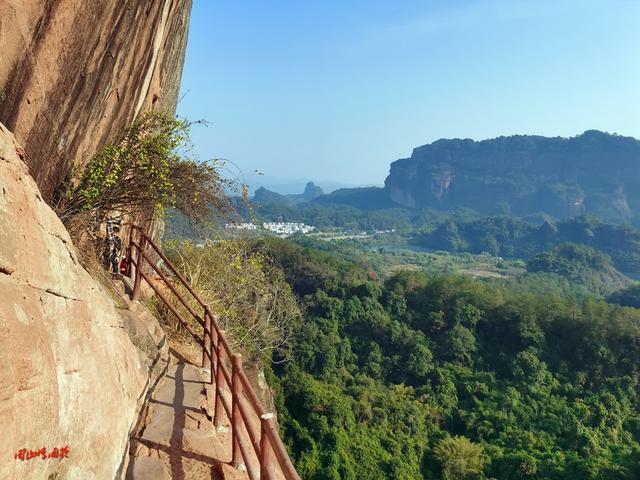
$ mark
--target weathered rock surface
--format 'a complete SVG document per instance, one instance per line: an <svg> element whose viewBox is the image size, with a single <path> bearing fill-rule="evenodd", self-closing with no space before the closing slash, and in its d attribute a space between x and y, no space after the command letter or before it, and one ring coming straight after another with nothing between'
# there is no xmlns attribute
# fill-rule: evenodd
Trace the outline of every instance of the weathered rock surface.
<svg viewBox="0 0 640 480"><path fill-rule="evenodd" d="M0 478L75 479L113 479L124 475L128 439L149 387L156 380L162 351L166 351L165 336L157 323L141 305L130 311L118 307L112 296L79 265L75 249L64 226L44 201L21 156L22 152L11 133L0 123L0 420L3 426L0 441ZM69 446L68 458L19 460L13 456L20 449L38 450Z"/></svg>
<svg viewBox="0 0 640 480"><path fill-rule="evenodd" d="M72 166L85 164L107 140L132 121L136 114L155 106L173 111L176 104L187 37L191 0L109 0L97 1L75 0L0 0L0 121L13 131L26 152L26 160L45 200L51 201L53 193Z"/></svg>

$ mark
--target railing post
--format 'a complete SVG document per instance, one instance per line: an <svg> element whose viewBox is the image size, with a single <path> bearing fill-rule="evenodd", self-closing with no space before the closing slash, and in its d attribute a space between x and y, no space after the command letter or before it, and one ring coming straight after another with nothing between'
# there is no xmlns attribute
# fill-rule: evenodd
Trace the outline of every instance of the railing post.
<svg viewBox="0 0 640 480"><path fill-rule="evenodd" d="M222 398L225 390L226 380L223 372L222 371L222 365L224 365L225 357L225 351L223 342L218 339L217 345L216 364L216 395L215 402L214 425L218 431L221 431L223 427L224 417L225 413Z"/></svg>
<svg viewBox="0 0 640 480"><path fill-rule="evenodd" d="M242 394L242 385L239 374L242 368L242 356L239 354L233 354L232 357L232 438L232 463L236 468L240 468L244 467L244 463L240 449L238 436L240 435L242 423L241 413L240 413L238 403Z"/></svg>
<svg viewBox="0 0 640 480"><path fill-rule="evenodd" d="M129 225L129 236L127 249L126 264L127 265L126 276L131 279L131 274L132 262L131 264L133 245L132 247L133 233L134 229L133 225Z"/></svg>
<svg viewBox="0 0 640 480"><path fill-rule="evenodd" d="M275 430L274 413L264 413L261 417L260 459L260 480L275 480L276 461L274 452L267 433L268 430Z"/></svg>
<svg viewBox="0 0 640 480"><path fill-rule="evenodd" d="M142 228L140 232L139 248L138 253L136 260L135 278L134 283L132 298L135 301L139 300L141 287L141 274L144 263L144 258L143 253L145 249L146 235L146 229Z"/></svg>
<svg viewBox="0 0 640 480"><path fill-rule="evenodd" d="M211 360L212 364L210 383L214 383L214 376L217 371L218 358L217 354L218 348L218 344L220 343L216 327L219 324L217 316L213 316L209 310L209 314L211 326L210 335L211 333L211 351L213 352Z"/></svg>
<svg viewBox="0 0 640 480"><path fill-rule="evenodd" d="M211 316L208 307L205 307L204 312L204 324L203 345L202 368L207 370L211 373L212 365L212 347L211 349L212 343L211 329L212 327Z"/></svg>

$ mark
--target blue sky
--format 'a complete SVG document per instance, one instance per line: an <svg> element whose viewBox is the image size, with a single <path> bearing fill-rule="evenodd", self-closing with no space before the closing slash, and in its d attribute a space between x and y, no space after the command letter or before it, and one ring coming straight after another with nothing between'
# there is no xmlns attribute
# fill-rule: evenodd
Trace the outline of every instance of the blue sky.
<svg viewBox="0 0 640 480"><path fill-rule="evenodd" d="M277 178L325 180L354 184L382 184L392 161L410 155L413 148L440 138L458 137L480 139L519 133L570 136L591 128L640 137L640 0L471 1L289 0L256 1L194 0L189 40L178 113L189 118L209 120L209 127L195 127L194 140L199 158L230 158L245 174L255 170Z"/></svg>

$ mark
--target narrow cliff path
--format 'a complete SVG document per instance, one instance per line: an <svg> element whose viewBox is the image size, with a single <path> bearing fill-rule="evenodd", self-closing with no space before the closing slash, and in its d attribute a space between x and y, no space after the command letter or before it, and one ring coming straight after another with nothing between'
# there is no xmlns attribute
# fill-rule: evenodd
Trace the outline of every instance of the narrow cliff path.
<svg viewBox="0 0 640 480"><path fill-rule="evenodd" d="M248 478L245 472L234 469L227 464L231 461L231 437L229 432L216 432L206 413L206 399L202 370L172 348L167 373L157 386L148 404L146 413L131 440L129 464L127 468L126 479L130 480L235 479L244 479Z"/></svg>
<svg viewBox="0 0 640 480"><path fill-rule="evenodd" d="M264 374L257 369L252 382L246 372L253 377L251 370L245 370L241 355L233 350L218 323L218 318L195 292L186 280L141 226L132 226L130 244L138 254L130 258L136 269L133 277L122 277L124 291L131 294L131 303L145 302L147 287L168 311L158 310L158 318L166 335L169 353L164 364L166 374L153 388L129 440L129 450L121 467L126 479L142 480L153 479L198 479L255 480L260 478L300 480L279 436L275 412L267 386L265 395L271 411L265 409L254 386L264 384ZM198 315L146 251L147 243L203 310L204 315ZM191 319L203 328L203 334L198 334L167 297L167 291L171 292L189 314ZM158 274L157 278L144 270L147 265ZM216 366L215 373L200 366ZM133 240L133 231L138 232L138 241ZM169 311L174 316L167 318Z"/></svg>

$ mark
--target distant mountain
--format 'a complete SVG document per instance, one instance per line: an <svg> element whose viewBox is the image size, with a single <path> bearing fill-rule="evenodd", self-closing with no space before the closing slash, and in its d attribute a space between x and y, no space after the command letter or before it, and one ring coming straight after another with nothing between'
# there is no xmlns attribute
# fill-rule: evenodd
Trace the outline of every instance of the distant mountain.
<svg viewBox="0 0 640 480"><path fill-rule="evenodd" d="M294 179L282 178L254 173L243 173L241 176L241 182L247 185L249 192L253 195L260 187L282 195L297 194L304 190L306 185L311 179ZM338 189L347 188L354 188L362 185L346 182L340 182L328 180L323 180L313 179L313 183L322 188L324 192L331 192Z"/></svg>
<svg viewBox="0 0 640 480"><path fill-rule="evenodd" d="M291 204L296 203L290 200L289 200L287 195L283 195L272 191L264 187L261 187L257 189L253 198L254 202L266 205L276 203Z"/></svg>
<svg viewBox="0 0 640 480"><path fill-rule="evenodd" d="M305 187L305 189L300 198L305 201L310 201L325 194L321 187L317 186L312 182L308 182Z"/></svg>
<svg viewBox="0 0 640 480"><path fill-rule="evenodd" d="M396 206L387 197L384 190L378 187L361 187L359 188L346 188L337 190L328 195L325 195L314 200L314 203L318 203L324 205L339 204L343 204L365 210L381 209Z"/></svg>
<svg viewBox="0 0 640 480"><path fill-rule="evenodd" d="M253 201L265 205L275 204L290 205L294 205L299 203L303 203L311 201L323 195L324 195L323 189L311 182L307 182L303 194L291 194L285 195L277 193L262 187L256 190Z"/></svg>
<svg viewBox="0 0 640 480"><path fill-rule="evenodd" d="M359 189L344 189L316 200L325 203L336 203L371 209L399 206L415 209L431 207L446 211L461 207L475 210L482 214L547 215L560 219L583 214L594 214L610 220L627 222L640 219L640 141L633 138L591 130L572 138L519 135L480 141L465 139L440 140L414 149L411 157L393 162L383 188Z"/></svg>

